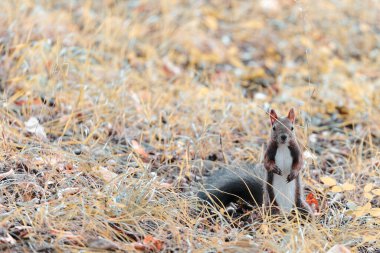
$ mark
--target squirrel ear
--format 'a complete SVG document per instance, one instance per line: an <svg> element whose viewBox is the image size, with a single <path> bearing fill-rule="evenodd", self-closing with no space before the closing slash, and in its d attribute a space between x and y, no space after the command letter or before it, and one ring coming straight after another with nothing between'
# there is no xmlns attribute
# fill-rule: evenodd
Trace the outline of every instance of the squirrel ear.
<svg viewBox="0 0 380 253"><path fill-rule="evenodd" d="M278 116L277 115L275 111L276 110L271 109L270 114L270 118L272 126L276 120L277 121Z"/></svg>
<svg viewBox="0 0 380 253"><path fill-rule="evenodd" d="M295 115L294 108L291 108L289 112L287 118L288 116L289 121L290 120L293 124L295 120Z"/></svg>

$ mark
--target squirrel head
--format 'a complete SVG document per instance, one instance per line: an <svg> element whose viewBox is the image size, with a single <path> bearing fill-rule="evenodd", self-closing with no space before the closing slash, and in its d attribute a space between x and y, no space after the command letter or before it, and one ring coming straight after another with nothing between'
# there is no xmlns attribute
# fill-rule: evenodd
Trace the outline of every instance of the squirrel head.
<svg viewBox="0 0 380 253"><path fill-rule="evenodd" d="M295 113L293 108L291 108L287 116L285 117L278 117L276 113L273 109L270 112L270 119L272 128L271 135L271 140L276 142L279 144L288 144L290 140L294 139L295 137L294 131Z"/></svg>

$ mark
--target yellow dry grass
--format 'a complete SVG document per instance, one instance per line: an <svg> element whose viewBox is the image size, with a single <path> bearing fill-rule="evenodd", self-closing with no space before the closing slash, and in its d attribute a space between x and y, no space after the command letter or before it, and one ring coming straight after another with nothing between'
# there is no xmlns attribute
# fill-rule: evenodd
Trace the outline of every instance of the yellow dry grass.
<svg viewBox="0 0 380 253"><path fill-rule="evenodd" d="M162 242L161 251L189 252L324 252L336 244L344 244L354 252L373 252L380 247L379 221L380 155L380 47L379 18L380 6L376 0L310 1L275 0L267 1L179 0L105 1L52 1L6 0L0 2L0 83L3 94L1 110L1 172L0 185L0 250L24 252L33 251L99 251L112 248L130 252L145 247L143 240L149 235ZM210 213L197 205L194 190L201 175L191 165L192 160L214 158L226 162L259 162L269 129L269 120L266 112L270 106L284 115L290 107L295 107L298 115L298 136L302 145L308 152L308 165L304 172L305 184L318 198L322 206L321 215L313 222L301 222L266 216L250 224L238 222L218 211ZM26 127L28 119L37 118L47 136Z"/></svg>

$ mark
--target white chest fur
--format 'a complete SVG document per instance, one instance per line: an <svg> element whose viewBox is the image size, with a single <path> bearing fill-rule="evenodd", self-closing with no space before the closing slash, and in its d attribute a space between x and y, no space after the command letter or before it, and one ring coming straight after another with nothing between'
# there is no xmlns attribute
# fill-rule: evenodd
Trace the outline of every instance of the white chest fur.
<svg viewBox="0 0 380 253"><path fill-rule="evenodd" d="M282 177L274 173L273 183L273 187L276 201L280 208L285 211L290 211L295 205L295 197L296 183L294 179L289 183L287 183L287 177L291 171L292 161L292 157L289 149L286 144L279 145L276 153L275 160L276 165L280 168L282 172Z"/></svg>

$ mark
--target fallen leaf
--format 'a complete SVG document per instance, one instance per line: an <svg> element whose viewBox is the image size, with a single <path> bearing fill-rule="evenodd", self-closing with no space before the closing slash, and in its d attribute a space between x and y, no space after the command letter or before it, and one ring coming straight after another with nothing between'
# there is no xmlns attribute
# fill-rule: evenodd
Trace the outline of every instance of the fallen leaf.
<svg viewBox="0 0 380 253"><path fill-rule="evenodd" d="M368 193L369 192L372 190L374 185L372 184L374 183L371 183L367 184L364 188L364 192Z"/></svg>
<svg viewBox="0 0 380 253"><path fill-rule="evenodd" d="M24 123L25 125L25 130L30 133L35 134L40 140L47 141L47 137L43 126L40 125L38 119L34 117L30 117L29 120Z"/></svg>
<svg viewBox="0 0 380 253"><path fill-rule="evenodd" d="M377 236L371 235L367 235L363 236L363 238L364 242L373 242L377 240L378 239Z"/></svg>
<svg viewBox="0 0 380 253"><path fill-rule="evenodd" d="M368 199L368 200L372 200L374 196L370 193L369 192L365 192L364 195L364 197Z"/></svg>
<svg viewBox="0 0 380 253"><path fill-rule="evenodd" d="M359 217L367 214L371 212L372 208L372 206L370 202L369 202L363 206L360 206L356 208L357 209L352 212L354 215Z"/></svg>
<svg viewBox="0 0 380 253"><path fill-rule="evenodd" d="M162 182L158 182L156 186L160 189L169 189L173 187L173 185L169 183Z"/></svg>
<svg viewBox="0 0 380 253"><path fill-rule="evenodd" d="M347 207L351 210L356 210L357 208L357 207L356 203L352 202L353 201L348 201L346 205L347 205Z"/></svg>
<svg viewBox="0 0 380 253"><path fill-rule="evenodd" d="M320 179L325 185L329 186L333 186L337 184L336 180L334 178L328 177L323 177Z"/></svg>
<svg viewBox="0 0 380 253"><path fill-rule="evenodd" d="M344 191L343 190L341 186L333 186L331 189L332 192L337 193Z"/></svg>
<svg viewBox="0 0 380 253"><path fill-rule="evenodd" d="M241 22L241 27L247 29L252 29L250 30L256 29L260 29L265 25L261 20L253 19L251 20L246 21L242 23Z"/></svg>
<svg viewBox="0 0 380 253"><path fill-rule="evenodd" d="M355 186L353 184L345 183L341 186L344 191L348 191L356 189L355 188Z"/></svg>
<svg viewBox="0 0 380 253"><path fill-rule="evenodd" d="M136 140L132 140L131 142L133 150L139 155L143 157L144 158L149 158L149 155L145 150Z"/></svg>
<svg viewBox="0 0 380 253"><path fill-rule="evenodd" d="M317 156L312 153L308 150L306 150L303 154L304 158L307 160L312 160L312 161L317 159Z"/></svg>
<svg viewBox="0 0 380 253"><path fill-rule="evenodd" d="M266 73L264 69L262 68L257 68L253 69L244 75L243 78L245 80L254 80L260 78L264 78L266 75Z"/></svg>
<svg viewBox="0 0 380 253"><path fill-rule="evenodd" d="M137 250L143 251L147 250L147 248L144 244L136 242L137 243L133 243L134 248Z"/></svg>
<svg viewBox="0 0 380 253"><path fill-rule="evenodd" d="M370 215L376 217L380 217L380 208L372 208L370 211Z"/></svg>
<svg viewBox="0 0 380 253"><path fill-rule="evenodd" d="M65 164L60 163L59 165L58 163L59 171L62 173L67 174L71 174L76 172L77 166L72 163L63 163Z"/></svg>
<svg viewBox="0 0 380 253"><path fill-rule="evenodd" d="M21 99L14 102L17 106L27 105L31 104L36 105L41 105L42 103L41 99L39 98L34 98L31 100L29 100L25 98L23 99Z"/></svg>
<svg viewBox="0 0 380 253"><path fill-rule="evenodd" d="M215 17L211 16L207 16L204 18L204 22L207 27L211 30L214 31L218 29L218 21Z"/></svg>
<svg viewBox="0 0 380 253"><path fill-rule="evenodd" d="M69 231L64 231L53 229L52 229L48 231L59 239L64 239L71 244L75 245L79 244L80 246L84 240L83 236L76 234L73 233Z"/></svg>
<svg viewBox="0 0 380 253"><path fill-rule="evenodd" d="M30 233L30 232L32 229L32 227L30 226L14 226L9 229L12 234L15 235L20 238L27 238Z"/></svg>
<svg viewBox="0 0 380 253"><path fill-rule="evenodd" d="M11 236L10 236L8 232L4 231L1 231L0 241L0 245L6 244L11 245L12 245L16 244L16 240Z"/></svg>
<svg viewBox="0 0 380 253"><path fill-rule="evenodd" d="M351 252L350 249L343 245L339 245L340 244L333 246L329 251L328 249L327 253L349 253Z"/></svg>
<svg viewBox="0 0 380 253"><path fill-rule="evenodd" d="M59 191L58 192L57 194L59 199L63 198L65 196L69 195L73 195L79 192L80 190L80 188L78 187L73 187L69 188L66 188Z"/></svg>
<svg viewBox="0 0 380 253"><path fill-rule="evenodd" d="M156 251L161 251L163 247L163 241L160 240L150 235L147 235L143 240L143 244L147 246L148 246L149 249Z"/></svg>
<svg viewBox="0 0 380 253"><path fill-rule="evenodd" d="M366 211L370 210L372 207L371 203L369 202L362 207L361 208Z"/></svg>
<svg viewBox="0 0 380 253"><path fill-rule="evenodd" d="M95 172L103 178L106 182L110 182L111 181L119 175L115 173L102 166L95 168Z"/></svg>
<svg viewBox="0 0 380 253"><path fill-rule="evenodd" d="M372 190L372 193L378 196L380 196L380 189L376 189Z"/></svg>
<svg viewBox="0 0 380 253"><path fill-rule="evenodd" d="M239 248L243 248L252 249L253 246L256 246L252 240L240 240L236 241L233 241L224 243L223 247L227 247L234 246Z"/></svg>
<svg viewBox="0 0 380 253"><path fill-rule="evenodd" d="M166 58L163 58L163 63L164 71L170 76L174 75L178 75L182 73L182 70L171 61L170 60L168 57L164 57Z"/></svg>
<svg viewBox="0 0 380 253"><path fill-rule="evenodd" d="M319 205L318 200L314 197L313 193L309 193L306 198L306 202L317 211L319 210Z"/></svg>
<svg viewBox="0 0 380 253"><path fill-rule="evenodd" d="M278 0L261 0L260 3L260 7L266 12L276 12L280 10L281 9L281 5L280 5Z"/></svg>
<svg viewBox="0 0 380 253"><path fill-rule="evenodd" d="M99 237L95 238L93 238L88 240L87 245L88 243L88 247L93 248L105 250L109 250L113 251L121 249L120 248L117 244L107 239Z"/></svg>
<svg viewBox="0 0 380 253"><path fill-rule="evenodd" d="M12 169L8 171L4 173L2 173L0 175L0 180L4 179L5 178L13 176L15 174L13 169Z"/></svg>
<svg viewBox="0 0 380 253"><path fill-rule="evenodd" d="M259 92L257 93L255 93L254 98L256 100L265 100L267 97L267 95L263 93ZM305 158L306 159L308 158L307 154ZM305 156L305 151L304 154Z"/></svg>
<svg viewBox="0 0 380 253"><path fill-rule="evenodd" d="M64 169L70 171L72 171L74 168L72 163L68 163L64 165Z"/></svg>

